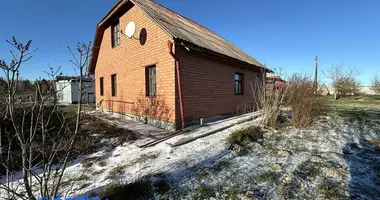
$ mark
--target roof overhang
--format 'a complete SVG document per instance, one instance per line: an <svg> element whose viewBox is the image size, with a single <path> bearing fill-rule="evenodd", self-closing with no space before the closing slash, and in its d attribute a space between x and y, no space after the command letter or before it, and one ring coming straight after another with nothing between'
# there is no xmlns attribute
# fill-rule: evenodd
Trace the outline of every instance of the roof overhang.
<svg viewBox="0 0 380 200"><path fill-rule="evenodd" d="M244 66L249 67L254 69L254 71L270 73L274 72L263 65L262 66L254 65L250 63L239 60L219 53L196 45L188 42L181 39L175 38L174 40L176 43L181 45L194 51L196 51L202 53L206 53L206 54L214 56L224 60L239 64Z"/></svg>
<svg viewBox="0 0 380 200"><path fill-rule="evenodd" d="M96 30L92 51L92 55L90 63L88 69L88 73L92 74L95 72L95 68L99 53L101 43L104 32L105 29L104 29L107 24L128 2L128 0L120 0L102 19L98 24Z"/></svg>

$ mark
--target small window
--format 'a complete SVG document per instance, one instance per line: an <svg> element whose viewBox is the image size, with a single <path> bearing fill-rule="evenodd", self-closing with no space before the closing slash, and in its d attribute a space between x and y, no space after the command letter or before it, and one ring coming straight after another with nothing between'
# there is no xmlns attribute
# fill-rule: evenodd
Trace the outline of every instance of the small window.
<svg viewBox="0 0 380 200"><path fill-rule="evenodd" d="M235 95L243 95L243 90L242 86L243 78L243 74L239 73L235 73L235 82L234 89Z"/></svg>
<svg viewBox="0 0 380 200"><path fill-rule="evenodd" d="M146 68L146 90L147 96L156 96L156 67L155 65Z"/></svg>
<svg viewBox="0 0 380 200"><path fill-rule="evenodd" d="M117 94L117 83L116 74L112 74L114 75L111 75L111 84L112 96L116 96Z"/></svg>
<svg viewBox="0 0 380 200"><path fill-rule="evenodd" d="M100 85L99 83L100 87L100 95L103 96L104 94L104 79L102 76L100 79Z"/></svg>
<svg viewBox="0 0 380 200"><path fill-rule="evenodd" d="M119 20L117 20L111 27L111 32L112 48L113 48L119 45L120 45L120 27Z"/></svg>

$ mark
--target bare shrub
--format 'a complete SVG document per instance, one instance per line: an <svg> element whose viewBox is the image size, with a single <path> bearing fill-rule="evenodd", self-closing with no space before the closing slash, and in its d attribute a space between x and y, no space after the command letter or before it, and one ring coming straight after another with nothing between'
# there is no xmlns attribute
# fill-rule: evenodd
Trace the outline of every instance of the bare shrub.
<svg viewBox="0 0 380 200"><path fill-rule="evenodd" d="M356 95L359 91L358 87L359 85L355 77L358 73L356 69L351 67L345 67L341 64L342 65L335 65L333 66L325 72L324 72L327 77L332 80L332 85L338 97L339 96Z"/></svg>
<svg viewBox="0 0 380 200"><path fill-rule="evenodd" d="M278 117L281 111L280 108L281 106L285 105L287 91L287 87L277 87L273 84L267 84L267 86L264 82L258 81L254 81L256 82L251 82L251 92L253 99L254 104L256 104L256 108L263 111L264 115L264 125L269 127L276 128L278 124Z"/></svg>
<svg viewBox="0 0 380 200"><path fill-rule="evenodd" d="M321 104L321 100L315 95L313 85L314 87L314 83L311 78L306 76L302 76L298 74L293 74L289 79L289 91L287 95L288 103L292 110L292 122L295 127L304 127L310 125L315 117L317 116L319 108Z"/></svg>
<svg viewBox="0 0 380 200"><path fill-rule="evenodd" d="M80 114L82 109L82 103L80 98L74 115L64 111L57 103L56 98L56 90L51 81L43 80L37 80L31 93L25 97L25 92L19 88L22 85L19 78L21 67L26 62L32 58L31 54L35 52L29 48L32 42L30 39L26 44L19 43L14 37L12 41L6 41L12 46L11 55L11 62L0 60L0 68L3 70L5 78L2 82L2 91L5 97L0 103L0 119L1 123L0 130L0 137L2 153L0 158L1 168L4 180L0 184L1 194L7 197L5 199L28 199L35 200L37 195L51 199L58 196L65 170L73 154L80 130L82 119ZM80 74L78 96L83 95L82 86L83 77L86 77L85 70L89 62L91 49L91 44L86 45L78 43L77 50L79 56L75 56L73 52L69 49L74 59L73 63L79 71ZM50 71L46 73L52 81L60 69L55 71L50 67ZM17 178L13 176L17 171L21 171L21 175L20 180L21 186L16 182Z"/></svg>
<svg viewBox="0 0 380 200"><path fill-rule="evenodd" d="M372 80L371 87L373 91L374 91L376 95L380 95L380 77L379 75L375 75Z"/></svg>
<svg viewBox="0 0 380 200"><path fill-rule="evenodd" d="M168 121L172 115L172 111L167 104L163 96L159 95L158 95L154 98L149 98L145 96L141 93L140 95L135 102L132 107L132 112L136 115L142 118L142 120L146 120L146 118L153 118L165 121Z"/></svg>

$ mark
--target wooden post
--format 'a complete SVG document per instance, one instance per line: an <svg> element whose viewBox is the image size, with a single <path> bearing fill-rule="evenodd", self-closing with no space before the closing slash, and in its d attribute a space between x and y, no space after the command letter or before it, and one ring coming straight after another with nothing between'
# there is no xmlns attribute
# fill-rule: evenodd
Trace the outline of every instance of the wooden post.
<svg viewBox="0 0 380 200"><path fill-rule="evenodd" d="M318 57L317 55L315 59L316 63L315 69L314 80L314 90L315 94L318 94L318 84L317 80L318 70Z"/></svg>

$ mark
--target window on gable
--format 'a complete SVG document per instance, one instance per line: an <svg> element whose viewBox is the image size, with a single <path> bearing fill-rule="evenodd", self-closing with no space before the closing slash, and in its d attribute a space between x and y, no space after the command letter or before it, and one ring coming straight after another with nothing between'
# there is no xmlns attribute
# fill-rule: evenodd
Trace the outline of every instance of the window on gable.
<svg viewBox="0 0 380 200"><path fill-rule="evenodd" d="M100 95L103 96L104 94L104 79L102 76L100 79L100 85L99 83L100 87Z"/></svg>
<svg viewBox="0 0 380 200"><path fill-rule="evenodd" d="M116 96L117 94L117 83L116 74L112 74L114 75L111 75L111 84L112 96Z"/></svg>
<svg viewBox="0 0 380 200"><path fill-rule="evenodd" d="M113 48L119 45L120 45L120 24L118 19L114 24L112 24L111 28L111 32L112 48Z"/></svg>
<svg viewBox="0 0 380 200"><path fill-rule="evenodd" d="M156 66L154 65L152 66L146 67L146 95L149 96L156 96Z"/></svg>
<svg viewBox="0 0 380 200"><path fill-rule="evenodd" d="M242 86L243 78L243 74L239 73L235 73L234 91L235 95L243 95L243 90Z"/></svg>

